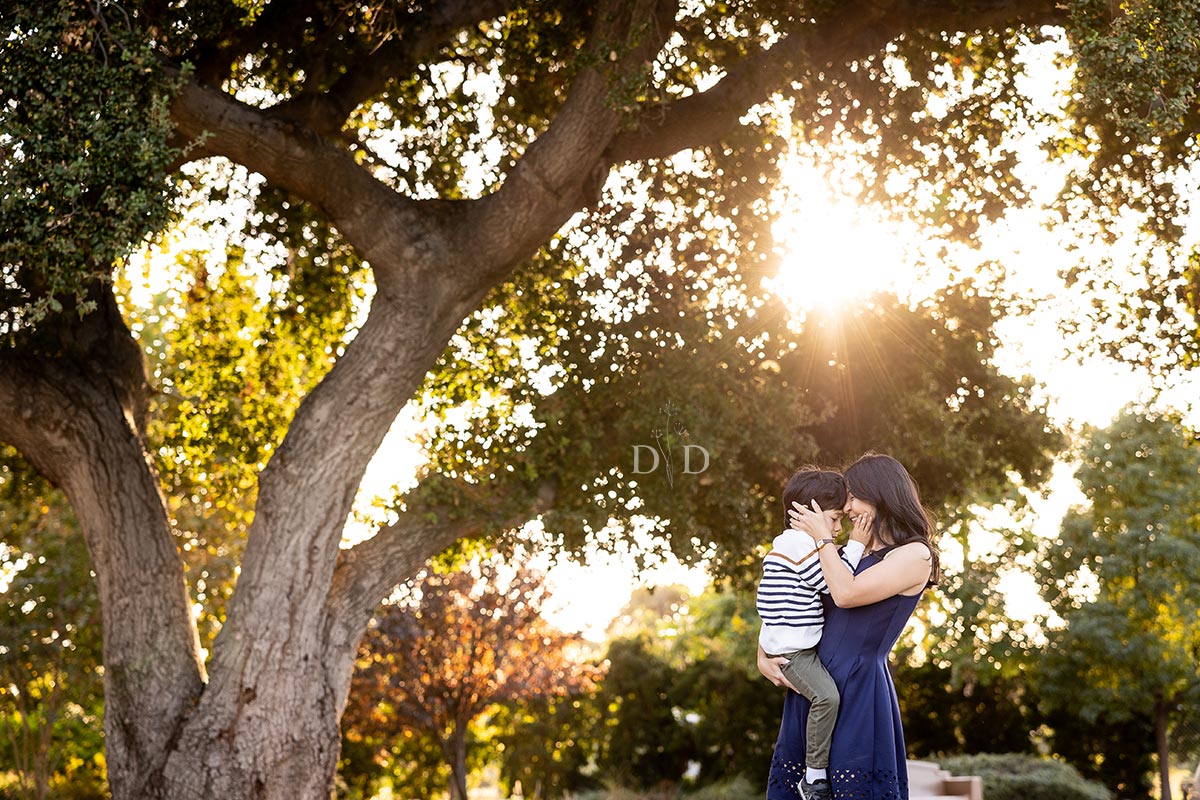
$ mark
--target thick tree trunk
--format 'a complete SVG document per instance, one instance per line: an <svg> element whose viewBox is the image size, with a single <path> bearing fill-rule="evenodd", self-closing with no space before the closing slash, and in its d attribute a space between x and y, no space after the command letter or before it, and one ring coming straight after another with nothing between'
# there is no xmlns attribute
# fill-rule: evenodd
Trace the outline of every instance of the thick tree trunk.
<svg viewBox="0 0 1200 800"><path fill-rule="evenodd" d="M162 775L162 791L155 796L172 800L206 800L210 798L254 798L258 800L313 800L330 797L340 745L338 696L345 692L329 684L316 652L306 652L309 642L277 640L244 644L256 656L273 654L281 660L282 669L241 675L239 685L205 694L196 712L189 718Z"/></svg>
<svg viewBox="0 0 1200 800"><path fill-rule="evenodd" d="M145 386L140 353L109 296L81 328L64 328L79 352L66 356L0 357L0 438L13 443L51 480L64 489L79 520L96 576L104 633L106 757L112 794L118 800L205 798L328 798L340 744L338 720L348 687L356 638L344 635L340 648L328 647L324 596L319 594L306 615L296 614L291 570L265 574L254 592L263 608L284 610L274 624L253 630L254 636L219 636L224 664L238 667L215 672L207 686L180 557L174 541L158 479L141 432Z"/></svg>
<svg viewBox="0 0 1200 800"><path fill-rule="evenodd" d="M219 636L225 663L239 665L238 672L219 671L206 686L180 557L172 536L163 498L137 425L112 388L89 378L89 369L45 363L36 371L8 363L0 380L0 407L15 410L0 434L33 456L36 466L64 489L78 517L97 578L104 634L106 756L112 794L118 800L209 798L329 798L341 740L338 721L349 683L354 650L348 640L337 650L329 648L323 602L317 602L312 623L303 625L296 613L249 636ZM291 585L286 574L267 575L256 593L264 606L288 610ZM13 420L37 423L18 427Z"/></svg>
<svg viewBox="0 0 1200 800"><path fill-rule="evenodd" d="M98 292L99 308L81 321L68 312L35 341L34 355L5 354L0 363L0 438L11 443L68 496L79 523L96 576L103 634L106 757L112 792L118 798L148 796L151 780L175 742L180 720L192 708L203 687L204 672L181 560L172 535L163 496L142 435L146 387L141 351L121 319L111 292Z"/></svg>
<svg viewBox="0 0 1200 800"><path fill-rule="evenodd" d="M147 779L160 767L177 734L178 722L194 703L202 688L203 666L199 657L199 637L191 614L181 560L168 526L164 503L141 442L117 413L91 415L91 430L82 438L87 452L70 471L65 485L89 548L101 599L103 632L106 758L114 797L133 797L147 792Z"/></svg>

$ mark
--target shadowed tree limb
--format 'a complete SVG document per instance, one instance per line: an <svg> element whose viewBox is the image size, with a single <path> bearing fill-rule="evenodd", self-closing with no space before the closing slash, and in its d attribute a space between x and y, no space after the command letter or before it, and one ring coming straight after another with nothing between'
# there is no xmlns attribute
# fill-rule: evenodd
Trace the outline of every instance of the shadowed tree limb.
<svg viewBox="0 0 1200 800"><path fill-rule="evenodd" d="M114 753L129 753L128 768L110 777L115 793L142 797L142 781L155 773L182 720L202 690L205 672L199 653L199 639L186 588L182 560L174 540L157 474L148 463L146 446L128 390L120 385L122 352L138 348L122 324L112 352L98 339L74 358L42 356L34 369L12 353L0 354L0 439L16 446L45 477L66 491L80 525L96 577L104 630L105 736ZM120 319L114 308L94 312L73 326L94 331L103 320ZM105 359L113 369L100 369Z"/></svg>
<svg viewBox="0 0 1200 800"><path fill-rule="evenodd" d="M1006 26L1062 23L1066 13L1055 3L1044 0L1010 0L968 5L949 1L897 0L890 2L840 2L834 14L807 28L791 33L771 47L752 54L727 69L725 77L709 89L643 112L635 129L618 135L605 155L608 162L619 163L667 157L682 150L713 145L737 126L740 118L752 105L768 100L773 93L784 89L790 81L805 77L815 82L828 65L839 65L880 52L888 42L908 32L923 30L978 30Z"/></svg>
<svg viewBox="0 0 1200 800"><path fill-rule="evenodd" d="M336 138L349 114L361 104L381 93L390 80L410 76L419 64L447 42L455 32L501 16L517 4L517 0L446 0L429 6L411 17L376 50L354 65L327 89L306 91L271 108L271 115L307 127L319 135L329 138Z"/></svg>

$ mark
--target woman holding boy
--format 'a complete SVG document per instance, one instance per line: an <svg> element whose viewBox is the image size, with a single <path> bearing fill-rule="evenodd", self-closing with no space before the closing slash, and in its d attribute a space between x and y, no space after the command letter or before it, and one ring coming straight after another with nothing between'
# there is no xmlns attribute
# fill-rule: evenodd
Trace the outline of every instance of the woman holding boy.
<svg viewBox="0 0 1200 800"><path fill-rule="evenodd" d="M937 582L938 557L932 543L932 528L913 479L894 457L872 453L863 456L844 472L849 494L843 509L854 525L855 537L866 540L866 552L853 572L847 569L836 547L823 546L816 552L829 593L824 603L824 629L817 653L842 697L830 749L829 785L820 794L831 789L834 800L907 800L908 794L905 750L896 693L887 666L887 657L927 587ZM782 724L770 771L767 800L798 800L805 771L806 731L810 702L793 691L786 694ZM836 522L816 504L808 509L796 503L789 510L793 526L825 546L833 543ZM769 657L760 649L758 667L774 684L791 688L782 670L783 660Z"/></svg>

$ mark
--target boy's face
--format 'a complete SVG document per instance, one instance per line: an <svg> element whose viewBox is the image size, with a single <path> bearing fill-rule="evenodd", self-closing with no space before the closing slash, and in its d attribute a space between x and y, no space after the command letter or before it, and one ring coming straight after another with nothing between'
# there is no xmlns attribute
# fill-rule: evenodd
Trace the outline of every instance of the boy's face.
<svg viewBox="0 0 1200 800"><path fill-rule="evenodd" d="M842 520L845 515L844 509L838 509L824 510L822 513L826 518L830 520L831 525L835 531L840 530Z"/></svg>

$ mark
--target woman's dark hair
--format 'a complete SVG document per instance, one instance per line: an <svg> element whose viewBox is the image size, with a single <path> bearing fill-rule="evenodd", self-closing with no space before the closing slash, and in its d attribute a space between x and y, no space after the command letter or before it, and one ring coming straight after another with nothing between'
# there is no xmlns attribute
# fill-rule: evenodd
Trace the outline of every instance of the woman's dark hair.
<svg viewBox="0 0 1200 800"><path fill-rule="evenodd" d="M790 526L789 511L793 508L792 503L797 502L807 508L811 508L811 502L815 499L823 510L841 510L845 505L847 498L847 483L840 473L813 466L805 466L798 469L789 479L783 491L784 523L785 528Z"/></svg>
<svg viewBox="0 0 1200 800"><path fill-rule="evenodd" d="M872 536L877 543L881 541L880 533L885 533L891 544L897 545L919 540L925 543L929 549L932 561L930 585L939 580L939 557L933 542L933 528L928 514L921 503L917 485L902 464L891 456L870 452L857 459L844 473L851 495L874 506L876 510L872 526Z"/></svg>

